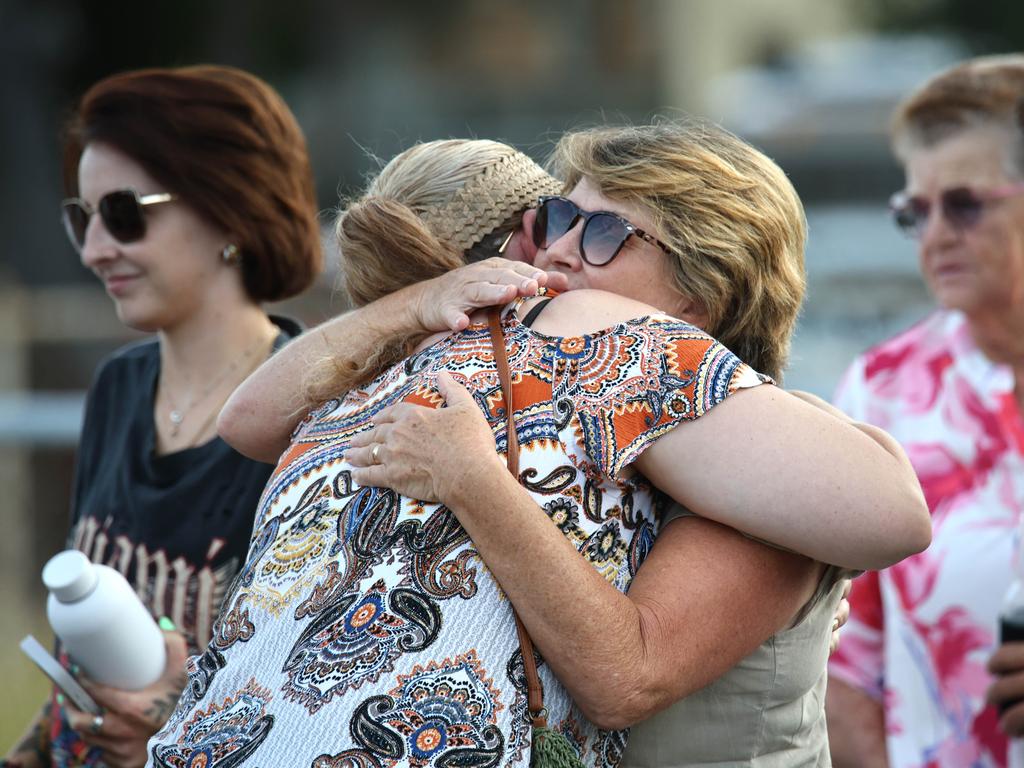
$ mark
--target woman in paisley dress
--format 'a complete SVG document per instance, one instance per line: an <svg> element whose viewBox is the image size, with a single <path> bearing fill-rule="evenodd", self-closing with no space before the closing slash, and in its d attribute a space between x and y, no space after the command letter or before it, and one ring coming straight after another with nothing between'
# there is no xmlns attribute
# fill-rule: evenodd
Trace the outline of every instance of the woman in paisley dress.
<svg viewBox="0 0 1024 768"><path fill-rule="evenodd" d="M191 661L191 683L175 714L150 745L154 765L238 765L248 760L306 765L522 765L530 758L520 657L509 602L450 508L415 496L459 496L459 487L412 495L354 481L350 456L388 457L378 444L352 447L384 409L399 403L439 406L457 378L483 412L500 453L505 448L507 419L486 326L475 315L462 331L421 341L419 350L310 413L297 430L263 496L250 556L206 654ZM514 301L501 316L512 369L515 428L522 444L521 477L548 525L599 584L592 605L599 608L605 586L620 597L651 547L660 502L638 468L679 501L706 515L724 517L736 506L760 506L767 521L753 532L770 535L831 506L854 518L887 509L885 547L857 537L858 526L836 516L854 535L810 542L814 553L860 567L899 557L928 543L920 494L899 453L890 453L885 436L855 428L780 391L703 331L629 298L578 290L556 297L535 330L522 321L528 305ZM765 547L756 559L732 547L749 541L709 520L686 521L710 562L731 561L746 580L718 594L744 607L769 602L790 617L820 577L817 563ZM369 197L349 207L338 224L346 265L358 257L361 232L415 276L462 254L423 225L416 212L378 194L389 177L386 168ZM618 765L625 736L617 723L601 730L576 706L546 664L541 670L549 716L589 765ZM631 262L638 285L658 285L662 244L640 237L634 220L616 255ZM777 616L733 622L726 637L718 620L704 622L721 635L720 655L735 655L740 649ZM504 469L490 447L465 466L463 486ZM541 535L536 552L520 551L516 567L531 574L546 571L551 541ZM776 230L801 252L803 219L791 189L783 187L780 210L795 212L795 231ZM597 681L613 692L636 671L636 658L618 656L619 677ZM780 176L757 177L770 169L755 152L749 178L770 189ZM739 466L756 499L727 478ZM683 591L716 588L698 575ZM564 571L562 581L575 592L581 574ZM836 489L868 477L856 496ZM757 580L767 574L779 580L765 589ZM735 620L736 604L717 607ZM634 211L648 233L660 231ZM349 270L350 292L360 275ZM809 466L814 482L796 467ZM737 141L722 134L723 148ZM738 154L754 151L737 142Z"/></svg>

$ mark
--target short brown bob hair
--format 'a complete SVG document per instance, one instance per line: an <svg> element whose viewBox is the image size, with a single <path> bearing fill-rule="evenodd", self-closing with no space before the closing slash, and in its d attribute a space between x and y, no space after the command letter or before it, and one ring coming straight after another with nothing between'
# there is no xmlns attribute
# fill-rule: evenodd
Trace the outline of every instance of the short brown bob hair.
<svg viewBox="0 0 1024 768"><path fill-rule="evenodd" d="M993 127L1005 129L1011 138L1012 159L1018 175L1024 175L1024 54L1006 54L974 58L957 64L933 76L901 102L894 114L891 127L893 149L898 158L905 161L907 152L919 147L930 147L955 134L977 127Z"/></svg>
<svg viewBox="0 0 1024 768"><path fill-rule="evenodd" d="M77 194L77 167L87 144L104 143L124 153L211 223L229 233L241 252L241 269L244 288L253 301L276 301L298 294L311 284L322 267L323 259L312 170L303 133L285 102L273 88L252 74L226 66L204 65L169 69L146 69L113 75L93 85L82 98L68 126L64 146L64 184L69 197Z"/></svg>

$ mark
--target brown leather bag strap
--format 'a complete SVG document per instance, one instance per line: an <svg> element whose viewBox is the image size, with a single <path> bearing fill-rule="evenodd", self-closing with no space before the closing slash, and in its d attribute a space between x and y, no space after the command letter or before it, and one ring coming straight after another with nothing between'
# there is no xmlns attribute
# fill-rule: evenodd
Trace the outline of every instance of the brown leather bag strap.
<svg viewBox="0 0 1024 768"><path fill-rule="evenodd" d="M504 342L504 336L501 324L500 313L500 308L490 308L488 315L490 334L504 402L507 422L507 465L510 472L518 479L519 444L517 434L513 422L511 375Z"/></svg>
<svg viewBox="0 0 1024 768"><path fill-rule="evenodd" d="M488 313L489 329L504 402L507 422L507 467L518 482L519 443L513 419L513 412L511 377L500 316L500 308L494 307ZM534 647L528 632L513 608L527 686L528 706L533 726L539 728L546 727L546 711L543 705L543 695L534 655Z"/></svg>

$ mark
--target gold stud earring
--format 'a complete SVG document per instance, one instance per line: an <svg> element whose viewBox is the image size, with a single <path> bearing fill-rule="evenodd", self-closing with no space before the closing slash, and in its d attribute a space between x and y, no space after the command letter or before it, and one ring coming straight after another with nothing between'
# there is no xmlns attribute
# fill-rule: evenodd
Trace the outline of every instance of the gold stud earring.
<svg viewBox="0 0 1024 768"><path fill-rule="evenodd" d="M222 249L221 256L223 262L227 265L232 266L239 262L240 258L240 251L237 245L233 244L228 244Z"/></svg>

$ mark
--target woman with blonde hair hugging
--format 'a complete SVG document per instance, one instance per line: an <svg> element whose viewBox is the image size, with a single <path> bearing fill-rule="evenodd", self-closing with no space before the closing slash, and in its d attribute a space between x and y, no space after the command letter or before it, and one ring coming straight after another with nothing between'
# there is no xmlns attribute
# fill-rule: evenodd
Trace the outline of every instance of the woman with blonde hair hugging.
<svg viewBox="0 0 1024 768"><path fill-rule="evenodd" d="M637 301L642 298L714 328L778 373L802 293L803 217L796 195L776 166L747 145L718 129L669 124L570 136L559 147L572 193L548 198L523 221L537 246L536 264L561 271L573 289L612 284L625 297L579 289L558 296L536 317L541 298L511 302L500 317L511 374L511 409L502 391L487 326L475 315L462 331L420 341L419 350L380 372L352 362L404 348L414 328L398 312L367 308L348 328L376 329L375 341L330 368L339 397L312 411L295 433L261 502L250 558L207 653L195 663L189 692L151 748L156 764L186 763L200 748L321 765L524 764L530 751L522 668L508 595L544 657L541 675L549 721L587 765L619 765L628 725L709 684L745 658L778 661L779 680L752 665L707 688L734 722L697 704L674 716L673 743L635 759L646 764L695 764L726 760L768 765L828 760L819 698L839 568L877 567L926 546L929 531L916 479L883 432L851 424L781 391L704 332ZM354 271L348 264L389 263L421 279L453 267L480 238L451 225L479 197L415 202L438 173L402 179L400 155L340 218L338 228L351 293L369 301L383 270ZM478 279L434 278L452 300L430 303L427 293L405 293L411 314L460 326L465 297L533 288L531 273L489 262L474 268ZM284 377L280 367L265 370L236 394L219 422L227 437L253 453L274 449L239 426ZM519 485L502 464L512 420L521 447ZM480 169L492 202L510 167L501 159ZM659 518L660 496L644 477L700 518L678 510L670 524ZM655 204L669 193L677 208L690 198L699 215L667 218ZM292 367L330 339L330 329L290 355ZM765 546L720 523L806 553L807 557ZM675 263L702 294L686 295L672 275ZM514 232L501 244L529 255L531 244ZM675 189L652 187L645 163ZM543 172L522 167L512 181ZM773 310L782 283L792 289Z"/></svg>

